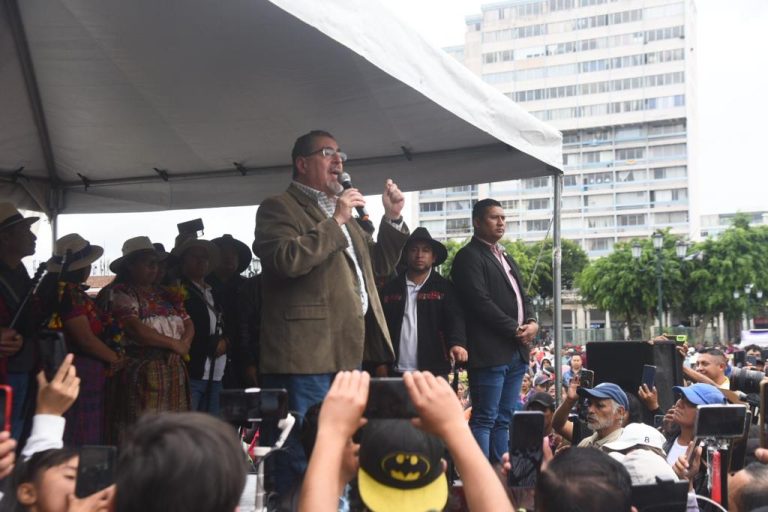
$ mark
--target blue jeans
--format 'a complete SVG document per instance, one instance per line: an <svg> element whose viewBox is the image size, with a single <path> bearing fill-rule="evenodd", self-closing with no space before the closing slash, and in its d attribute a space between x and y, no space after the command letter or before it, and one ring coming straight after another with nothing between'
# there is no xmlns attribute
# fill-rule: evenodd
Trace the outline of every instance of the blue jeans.
<svg viewBox="0 0 768 512"><path fill-rule="evenodd" d="M472 406L471 418L469 424L472 433L486 457L492 462L501 461L502 454L508 451L510 420L521 390L522 381L527 365L517 353L512 361L508 364L490 367L469 369L469 387Z"/></svg>
<svg viewBox="0 0 768 512"><path fill-rule="evenodd" d="M219 395L222 389L222 381L215 381L211 382L210 397L208 397L208 390L209 382L206 380L190 379L191 405L191 410L196 411L207 412L217 417L220 409L219 404Z"/></svg>
<svg viewBox="0 0 768 512"><path fill-rule="evenodd" d="M262 389L285 388L288 392L289 410L298 415L298 420L283 447L283 456L274 457L275 465L273 474L275 481L275 490L281 495L285 494L300 481L307 467L307 458L299 438L303 418L307 411L312 405L322 402L330 388L334 373L325 374L268 374L261 376ZM273 444L277 437L278 432L265 432L264 445Z"/></svg>
<svg viewBox="0 0 768 512"><path fill-rule="evenodd" d="M12 430L11 434L14 439L19 440L22 436L27 418L25 417L27 396L30 385L30 375L26 372L9 372L7 376L8 383L12 388L13 392L12 415L11 424Z"/></svg>

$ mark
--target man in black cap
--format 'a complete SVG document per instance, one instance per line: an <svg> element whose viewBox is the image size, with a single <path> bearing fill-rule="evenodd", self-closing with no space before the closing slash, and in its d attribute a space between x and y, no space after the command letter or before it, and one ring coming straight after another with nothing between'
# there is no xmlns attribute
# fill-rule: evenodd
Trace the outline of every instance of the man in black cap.
<svg viewBox="0 0 768 512"><path fill-rule="evenodd" d="M397 359L389 370L390 375L399 375L407 371L429 371L436 375L447 376L454 362L466 362L467 356L463 317L452 284L434 269L447 259L447 250L444 245L433 239L426 228L419 227L411 234L404 247L401 260L406 266L406 271L386 284L380 292L384 313Z"/></svg>

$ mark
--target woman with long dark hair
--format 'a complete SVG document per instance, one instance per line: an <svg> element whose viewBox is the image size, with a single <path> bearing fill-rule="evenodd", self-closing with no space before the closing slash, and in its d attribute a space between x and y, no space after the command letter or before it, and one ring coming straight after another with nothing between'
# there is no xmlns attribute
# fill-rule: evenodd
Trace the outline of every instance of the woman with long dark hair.
<svg viewBox="0 0 768 512"><path fill-rule="evenodd" d="M74 364L81 381L81 394L66 416L65 442L69 445L96 445L104 443L104 411L106 375L109 365L117 363L119 359L115 344L111 347L103 341L108 332L113 331L108 326L108 320L85 291L85 283L90 274L91 264L102 256L104 249L90 243L77 234L68 234L56 241L54 254L47 263L48 274L43 278L38 292L46 317L57 315L69 349L75 356Z"/></svg>
<svg viewBox="0 0 768 512"><path fill-rule="evenodd" d="M182 298L155 284L159 260L162 256L147 237L136 237L126 241L123 246L123 256L112 262L110 269L117 274L116 283L111 289L113 314L122 322L125 332L125 361L122 368L115 376L111 384L110 431L112 442L120 443L126 432L143 413L150 412L173 411L188 411L190 406L189 378L183 358L187 357L194 334L193 324L184 307Z"/></svg>

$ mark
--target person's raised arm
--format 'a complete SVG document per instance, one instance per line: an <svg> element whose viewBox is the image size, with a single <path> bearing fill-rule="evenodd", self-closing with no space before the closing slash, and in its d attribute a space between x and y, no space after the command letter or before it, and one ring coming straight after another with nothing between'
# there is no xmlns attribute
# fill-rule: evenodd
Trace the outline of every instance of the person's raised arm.
<svg viewBox="0 0 768 512"><path fill-rule="evenodd" d="M345 450L353 435L366 421L361 417L367 402L370 378L367 373L356 371L350 372L344 371L337 374L322 404L318 420L318 427L316 440L301 490L299 505L299 512L335 512L338 508L338 501L348 476L344 466L344 456Z"/></svg>
<svg viewBox="0 0 768 512"><path fill-rule="evenodd" d="M577 390L580 382L578 375L574 375L574 377L570 380L566 397L554 413L552 422L553 430L559 434L565 439L569 441L573 441L573 426L567 421L571 410L578 400Z"/></svg>
<svg viewBox="0 0 768 512"><path fill-rule="evenodd" d="M482 511L491 510L500 512L513 510L503 486L492 467L481 451L466 422L460 402L449 384L443 378L435 378L430 372L406 372L403 377L406 387L419 415L418 419L413 420L416 426L443 439L447 446L461 475L468 509Z"/></svg>

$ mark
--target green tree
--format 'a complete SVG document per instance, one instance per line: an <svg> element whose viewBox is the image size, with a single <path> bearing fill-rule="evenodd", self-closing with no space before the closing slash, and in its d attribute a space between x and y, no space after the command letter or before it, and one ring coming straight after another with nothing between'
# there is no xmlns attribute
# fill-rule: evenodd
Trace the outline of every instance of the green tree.
<svg viewBox="0 0 768 512"><path fill-rule="evenodd" d="M462 241L450 240L443 242L447 249L448 255L446 261L442 264L440 266L438 270L443 277L450 279L450 275L452 267L453 260L456 254L470 239L469 238Z"/></svg>
<svg viewBox="0 0 768 512"><path fill-rule="evenodd" d="M684 299L681 305L681 312L688 315L700 315L697 334L701 335L713 318L722 312L727 320L737 323L748 304L744 291L744 284L753 283L755 288L768 292L768 226L749 227L749 218L744 215L738 215L733 219L733 224L716 239L710 238L694 246L689 252L699 253L697 257L685 262L686 281ZM733 296L733 291L739 291L741 296L736 300ZM758 306L753 300L752 307Z"/></svg>
<svg viewBox="0 0 768 512"><path fill-rule="evenodd" d="M534 262L541 255L536 272L537 288L531 291L533 295L540 295L544 297L553 297L553 242L551 238L546 240L537 242L527 247L527 252ZM577 275L587 266L589 260L587 254L578 243L567 239L561 239L561 269L562 289L573 289Z"/></svg>
<svg viewBox="0 0 768 512"><path fill-rule="evenodd" d="M648 326L653 322L657 304L656 253L650 238L629 243L617 243L611 254L594 261L579 274L576 281L584 301L601 309L614 312L630 325L638 323ZM665 231L661 258L665 309L678 306L682 301L684 286L682 267L683 263L676 255L675 246L679 238ZM634 259L631 252L632 244L636 242L641 245L641 255L638 261Z"/></svg>

